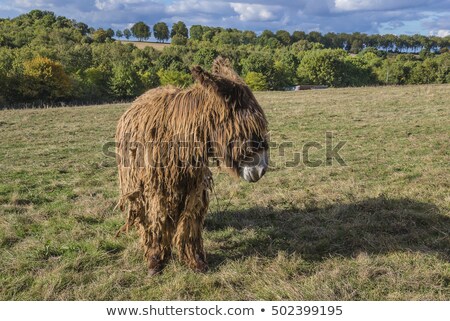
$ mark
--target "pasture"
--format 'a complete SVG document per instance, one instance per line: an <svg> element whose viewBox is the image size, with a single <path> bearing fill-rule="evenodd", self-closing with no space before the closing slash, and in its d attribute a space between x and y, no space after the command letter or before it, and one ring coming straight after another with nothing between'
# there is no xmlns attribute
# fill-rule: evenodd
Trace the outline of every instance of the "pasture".
<svg viewBox="0 0 450 321"><path fill-rule="evenodd" d="M166 47L170 46L170 43L149 42L141 41L135 41L123 40L119 40L121 43L126 44L132 44L138 48L140 49L144 49L146 47L151 47L159 51L161 51Z"/></svg>
<svg viewBox="0 0 450 321"><path fill-rule="evenodd" d="M205 274L197 274L173 259L161 275L149 278L136 230L116 238L115 234L125 221L125 213L114 210L118 197L117 171L114 158L104 151L105 143L111 152L117 120L129 105L115 105L46 109L0 110L0 300L450 300L450 124L449 85L330 89L317 91L255 93L267 116L271 133L271 168L258 183L251 184L233 179L215 169L215 184L205 228L205 246L210 270ZM332 148L343 142L339 154L345 165L334 160L330 166L326 162L326 132L333 134Z"/></svg>

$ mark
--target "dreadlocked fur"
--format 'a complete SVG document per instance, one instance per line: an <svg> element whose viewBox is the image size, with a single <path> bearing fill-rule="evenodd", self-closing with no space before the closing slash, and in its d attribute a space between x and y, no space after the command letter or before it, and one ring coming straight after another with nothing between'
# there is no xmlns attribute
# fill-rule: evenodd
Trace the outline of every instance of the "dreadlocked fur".
<svg viewBox="0 0 450 321"><path fill-rule="evenodd" d="M151 274L159 272L171 254L172 246L177 249L179 256L194 270L205 271L207 268L202 236L202 229L209 202L209 193L212 182L212 176L208 166L209 158L214 157L225 167L238 176L239 160L245 152L245 141L264 140L267 133L267 123L264 113L250 90L232 68L229 60L219 57L214 61L211 73L205 71L198 65L191 70L196 83L185 90L173 87L161 87L149 91L138 98L119 120L116 133L119 179L121 195L118 205L122 210L127 209L127 222L118 233L127 231L129 227L135 225L139 226L142 241Z"/></svg>

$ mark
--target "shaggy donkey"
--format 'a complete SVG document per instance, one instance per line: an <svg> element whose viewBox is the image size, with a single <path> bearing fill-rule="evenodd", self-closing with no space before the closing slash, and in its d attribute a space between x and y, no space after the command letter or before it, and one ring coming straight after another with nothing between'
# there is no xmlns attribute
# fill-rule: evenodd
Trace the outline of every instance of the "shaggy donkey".
<svg viewBox="0 0 450 321"><path fill-rule="evenodd" d="M263 111L249 88L232 68L229 60L219 57L214 61L211 74L197 65L191 71L196 83L185 90L172 87L162 87L148 91L136 100L120 119L116 130L116 147L121 195L118 206L123 210L127 207L128 217L127 222L118 233L138 224L150 275L160 272L171 255L172 247L176 249L181 259L197 272L207 271L207 266L202 237L202 230L208 207L212 177L208 166L209 160L216 160L221 167L249 182L257 182L264 174L268 165L267 121Z"/></svg>

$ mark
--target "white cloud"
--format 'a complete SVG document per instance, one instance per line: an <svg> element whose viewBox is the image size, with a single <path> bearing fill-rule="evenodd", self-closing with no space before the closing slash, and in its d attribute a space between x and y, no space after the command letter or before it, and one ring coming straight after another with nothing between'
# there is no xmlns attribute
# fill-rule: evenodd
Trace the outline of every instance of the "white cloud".
<svg viewBox="0 0 450 321"><path fill-rule="evenodd" d="M131 5L131 6L144 4L147 1L143 0L95 0L95 7L100 10L112 10L123 9Z"/></svg>
<svg viewBox="0 0 450 321"><path fill-rule="evenodd" d="M349 11L366 10L374 7L375 3L373 2L377 2L379 1L359 0L335 0L335 8L339 11Z"/></svg>
<svg viewBox="0 0 450 321"><path fill-rule="evenodd" d="M239 20L247 22L254 21L269 21L281 18L280 12L282 11L282 7L276 6L255 4L239 3L230 3L230 5L237 14L239 14Z"/></svg>
<svg viewBox="0 0 450 321"><path fill-rule="evenodd" d="M438 30L434 30L429 33L432 35L434 35L439 37L443 37L450 36L450 30L448 29L442 29Z"/></svg>
<svg viewBox="0 0 450 321"><path fill-rule="evenodd" d="M177 1L167 6L166 11L168 14L172 14L176 15L185 14L195 15L196 13L225 14L229 14L231 10L228 3L219 1L190 0L186 0L182 1Z"/></svg>
<svg viewBox="0 0 450 321"><path fill-rule="evenodd" d="M431 5L437 2L441 2L443 1L421 0L335 0L334 3L335 10L338 12L366 11L376 11L391 10L408 9L416 7L423 6Z"/></svg>

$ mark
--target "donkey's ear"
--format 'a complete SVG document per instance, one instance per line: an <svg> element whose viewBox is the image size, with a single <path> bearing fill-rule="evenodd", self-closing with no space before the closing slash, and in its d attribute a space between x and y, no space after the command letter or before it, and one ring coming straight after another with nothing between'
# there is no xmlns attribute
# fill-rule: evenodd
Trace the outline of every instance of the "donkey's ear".
<svg viewBox="0 0 450 321"><path fill-rule="evenodd" d="M233 68L232 64L228 58L225 58L221 56L219 56L213 61L212 68L212 73L221 75L241 84L244 83L243 79L237 74Z"/></svg>
<svg viewBox="0 0 450 321"><path fill-rule="evenodd" d="M212 74L204 70L199 66L194 66L191 71L193 78L203 86L208 88L212 88L214 91L223 96L226 96L231 94L235 88L237 84L232 81L231 80L216 74Z"/></svg>
<svg viewBox="0 0 450 321"><path fill-rule="evenodd" d="M202 86L206 87L210 87L217 91L218 87L216 81L215 76L204 70L199 66L196 66L192 68L191 73L195 81L199 82Z"/></svg>

